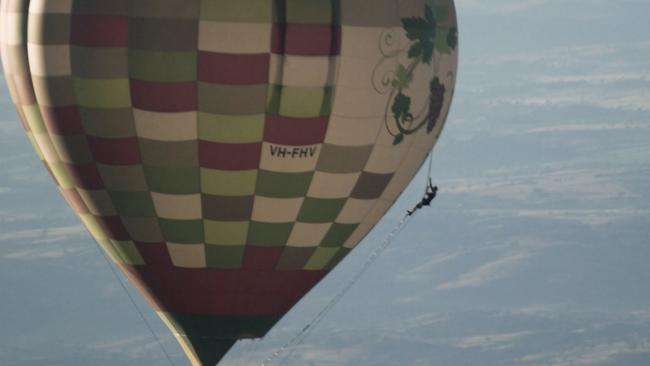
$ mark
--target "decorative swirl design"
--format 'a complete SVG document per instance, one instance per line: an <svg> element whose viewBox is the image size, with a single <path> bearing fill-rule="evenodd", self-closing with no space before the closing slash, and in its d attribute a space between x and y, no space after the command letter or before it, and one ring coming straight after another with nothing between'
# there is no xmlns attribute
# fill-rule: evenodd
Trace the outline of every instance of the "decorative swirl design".
<svg viewBox="0 0 650 366"><path fill-rule="evenodd" d="M383 30L379 38L379 50L383 57L377 64L373 70L372 75L372 85L375 91L380 94L385 94L392 89L391 85L395 77L395 70L398 64L397 57L402 53L406 52L405 48L401 50L399 46L400 28L388 28Z"/></svg>
<svg viewBox="0 0 650 366"><path fill-rule="evenodd" d="M383 95L392 90L391 84L395 77L395 69L398 63L395 58L384 58L374 67L372 74L372 85L374 90L378 93Z"/></svg>
<svg viewBox="0 0 650 366"><path fill-rule="evenodd" d="M441 22L437 19L431 6L424 5L424 17L410 17L401 19L404 30L398 28L388 28L381 33L379 40L379 50L382 56L372 72L372 86L376 92L383 95L388 93L388 102L385 109L384 121L386 129L394 138L393 144L398 145L404 140L405 136L411 135L426 126L426 134L431 133L440 117L447 91L444 83L436 75L429 83L430 96L428 102L418 108L416 115L412 114L412 99L406 93L412 82L417 68L423 64L436 66L436 55L443 53L449 53L457 48L457 29L440 27ZM400 47L400 35L403 30L410 41L405 49ZM410 62L406 64L399 63L404 53Z"/></svg>
<svg viewBox="0 0 650 366"><path fill-rule="evenodd" d="M386 28L381 34L379 40L379 49L382 55L386 58L391 58L396 56L403 51L399 46L399 39L401 28Z"/></svg>

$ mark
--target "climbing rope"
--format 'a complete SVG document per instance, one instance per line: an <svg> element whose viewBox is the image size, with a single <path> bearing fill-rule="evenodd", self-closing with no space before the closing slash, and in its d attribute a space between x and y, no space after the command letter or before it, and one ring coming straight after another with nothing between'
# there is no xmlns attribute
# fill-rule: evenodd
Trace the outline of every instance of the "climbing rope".
<svg viewBox="0 0 650 366"><path fill-rule="evenodd" d="M432 155L434 155L430 151L427 157L428 159L428 165L427 176L426 174L427 179L425 181L425 193L428 188L430 181L431 183L432 177L432 166L433 162Z"/></svg>
<svg viewBox="0 0 650 366"><path fill-rule="evenodd" d="M374 250L361 267L347 282L343 288L328 302L322 310L293 337L262 362L260 366L267 366L277 358L288 351L287 355L277 365L282 365L292 356L295 351L317 326L331 311L377 260L392 243L398 234L406 227L410 220L417 210L414 210L402 218L389 233L384 239L378 247ZM431 153L429 153L428 160L428 170L425 189L425 196L428 191L431 181L432 159Z"/></svg>
<svg viewBox="0 0 650 366"><path fill-rule="evenodd" d="M292 338L265 360L261 364L261 366L267 366L275 359L290 349L290 353L281 361L280 365L290 357L295 350L307 337L311 332L330 312L341 300L347 293L376 261L379 257L390 245L396 236L400 232L404 229L410 220L410 216L404 216L383 241L380 246L376 248L359 270L348 280L346 284L328 303L317 315Z"/></svg>

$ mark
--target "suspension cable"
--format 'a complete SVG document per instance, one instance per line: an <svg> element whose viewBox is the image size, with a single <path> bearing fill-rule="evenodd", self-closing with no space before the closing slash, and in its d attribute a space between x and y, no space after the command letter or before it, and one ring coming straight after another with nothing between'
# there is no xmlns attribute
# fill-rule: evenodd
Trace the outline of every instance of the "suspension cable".
<svg viewBox="0 0 650 366"><path fill-rule="evenodd" d="M350 278L345 285L328 303L319 313L290 340L260 364L266 366L275 359L288 350L291 352L280 362L280 365L290 357L298 346L304 341L311 332L330 312L341 300L347 293L376 261L379 257L390 245L398 233L402 231L410 220L410 216L404 216L396 226L391 231L383 241L380 246L375 249L355 275Z"/></svg>
<svg viewBox="0 0 650 366"><path fill-rule="evenodd" d="M268 366L274 360L287 351L289 351L286 356L277 364L282 366L293 354L296 350L317 326L331 311L377 260L392 243L398 234L405 228L416 211L414 211L409 214L404 216L395 226L384 239L380 245L374 250L361 267L347 282L345 286L329 301L322 310L318 313L293 337L262 362L260 366ZM430 151L428 155L428 170L426 179L425 194L428 189L432 171L432 155Z"/></svg>
<svg viewBox="0 0 650 366"><path fill-rule="evenodd" d="M156 341L171 366L176 366L174 362L169 354L163 345L160 339L153 329L149 323L141 310L138 306L130 292L129 292L127 287L119 275L111 262L108 258L104 250L97 244L95 246L106 263L114 277L120 285L122 289L139 315L142 321L152 336Z"/></svg>
<svg viewBox="0 0 650 366"><path fill-rule="evenodd" d="M432 178L432 173L433 155L431 150L428 155L428 171L426 176L427 178L425 184L425 193L429 185L429 183Z"/></svg>

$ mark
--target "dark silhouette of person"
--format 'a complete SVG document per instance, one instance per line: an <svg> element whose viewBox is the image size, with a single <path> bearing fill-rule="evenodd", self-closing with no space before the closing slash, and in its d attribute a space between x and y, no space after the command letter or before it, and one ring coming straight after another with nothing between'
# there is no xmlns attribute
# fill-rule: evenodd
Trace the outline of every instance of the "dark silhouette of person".
<svg viewBox="0 0 650 366"><path fill-rule="evenodd" d="M430 206L432 201L437 196L438 187L433 185L431 179L429 179L429 183L424 196L420 202L411 210L407 212L408 216L412 215L418 210L425 206Z"/></svg>

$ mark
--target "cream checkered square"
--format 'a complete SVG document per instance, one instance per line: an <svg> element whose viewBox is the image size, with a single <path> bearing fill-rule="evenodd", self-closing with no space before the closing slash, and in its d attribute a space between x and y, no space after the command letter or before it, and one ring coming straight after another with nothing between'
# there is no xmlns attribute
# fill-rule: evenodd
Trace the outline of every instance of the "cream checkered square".
<svg viewBox="0 0 650 366"><path fill-rule="evenodd" d="M49 45L51 46L33 44L29 43L28 48L30 70L33 75L40 76L60 76L71 75L70 52L70 46L66 45Z"/></svg>
<svg viewBox="0 0 650 366"><path fill-rule="evenodd" d="M207 21L201 21L199 25L199 50L215 52L245 54L269 53L271 46L271 24L267 23L234 23Z"/></svg>
<svg viewBox="0 0 650 366"><path fill-rule="evenodd" d="M151 192L152 198L156 212L159 217L168 219L185 220L201 219L202 215L201 204L201 194L181 195L174 195Z"/></svg>
<svg viewBox="0 0 650 366"><path fill-rule="evenodd" d="M287 199L281 198L273 198L258 196L256 196L254 202L252 216L252 220L255 221L269 223L284 223L297 221L296 220L304 198L291 198Z"/></svg>
<svg viewBox="0 0 650 366"><path fill-rule="evenodd" d="M321 198L345 198L349 196L353 189L361 173L337 174L315 171L308 193L308 197Z"/></svg>
<svg viewBox="0 0 650 366"><path fill-rule="evenodd" d="M198 135L197 130L197 112L163 113L146 111L137 109L134 109L135 128L138 136L152 140L169 141L177 141L196 140Z"/></svg>
<svg viewBox="0 0 650 366"><path fill-rule="evenodd" d="M331 223L313 224L297 222L294 226L287 243L287 246L294 247L318 247L332 225Z"/></svg>
<svg viewBox="0 0 650 366"><path fill-rule="evenodd" d="M273 54L271 58L270 73L270 83L280 85L298 87L322 87L332 85L337 73L338 62L336 57L323 57L307 56L285 55L277 55Z"/></svg>
<svg viewBox="0 0 650 366"><path fill-rule="evenodd" d="M172 262L174 266L186 268L206 268L206 258L204 244L183 244L167 243L167 248Z"/></svg>
<svg viewBox="0 0 650 366"><path fill-rule="evenodd" d="M337 223L347 224L351 224L360 223L368 214L374 205L376 204L377 200L363 200L351 198L346 201L346 202L338 216L336 220Z"/></svg>

